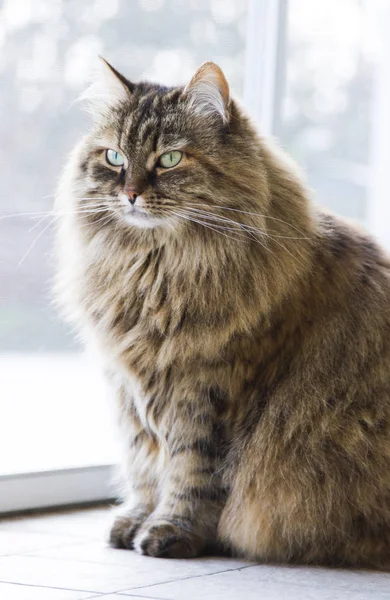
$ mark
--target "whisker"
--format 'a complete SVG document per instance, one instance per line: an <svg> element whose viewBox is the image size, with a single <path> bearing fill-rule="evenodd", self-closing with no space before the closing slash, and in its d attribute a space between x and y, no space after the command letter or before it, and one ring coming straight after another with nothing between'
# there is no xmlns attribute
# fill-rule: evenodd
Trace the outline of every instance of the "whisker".
<svg viewBox="0 0 390 600"><path fill-rule="evenodd" d="M44 222L51 213L47 213L34 224L28 231L29 234L31 232Z"/></svg>
<svg viewBox="0 0 390 600"><path fill-rule="evenodd" d="M205 227L232 239L236 241L241 239L237 237L233 238L215 228L221 229L222 227L217 225L211 226L208 222L207 226L203 221L199 221L191 217L187 211L187 216L174 212L174 214L190 221L196 222ZM240 231L245 231L248 236L253 240L257 242L267 251L272 252L257 236L254 232L245 229ZM292 254L289 249L285 247L282 243L275 239L274 242L284 249L292 258L302 266L305 266L298 259L296 255ZM238 227L238 223L233 221ZM260 229L257 234L260 235Z"/></svg>
<svg viewBox="0 0 390 600"><path fill-rule="evenodd" d="M189 210L205 215L216 220L224 221L229 223L234 224L241 228L248 229L252 230L268 237L297 240L305 239L306 240L311 239L306 236L302 237L290 236L285 236L273 234L270 230L266 231L262 230L251 225L246 224L235 221L227 218L220 215L215 215L209 212L194 208L189 209Z"/></svg>
<svg viewBox="0 0 390 600"><path fill-rule="evenodd" d="M94 225L101 223L100 227L98 229L99 232L103 227L105 225L111 221L113 220L113 214L109 214L107 215L102 217L96 221L95 221ZM87 224L83 224L79 226L82 227L87 227Z"/></svg>
<svg viewBox="0 0 390 600"><path fill-rule="evenodd" d="M225 222L225 220L214 218L204 213L200 214L196 213L194 214L191 210L185 209L181 212L189 216L193 216L206 219L206 222L212 221L214 226L214 227L228 231L232 231L239 232L240 228L238 226L234 227L231 226L229 227L225 225L219 225L214 223L214 221L223 222Z"/></svg>
<svg viewBox="0 0 390 600"><path fill-rule="evenodd" d="M35 238L26 251L20 260L17 266L19 268L23 263L34 247L38 241L49 227L50 226L59 218L54 216L53 220L46 224L46 225L39 233Z"/></svg>
<svg viewBox="0 0 390 600"><path fill-rule="evenodd" d="M88 216L95 214L98 214L106 212L106 210L102 210L100 211L96 211L92 212L86 211L73 213L71 214L76 215L76 219L78 220L83 219ZM28 233L32 232L35 229L48 217L51 216L59 217L63 215L61 214L51 213L47 213L36 223L28 231ZM55 221L51 221L50 225L54 224Z"/></svg>
<svg viewBox="0 0 390 600"><path fill-rule="evenodd" d="M259 241L252 232L249 232L236 227L229 227L222 225L215 224L214 220L212 220L208 217L204 217L201 215L196 215L200 219L202 223L207 223L211 228L211 226L215 229L226 231L234 232L236 235L236 239L246 240L248 237L256 241ZM187 212L186 214L193 219L193 215Z"/></svg>
<svg viewBox="0 0 390 600"><path fill-rule="evenodd" d="M75 199L87 199L94 198L107 199L108 197L109 196L99 197L92 196L86 197L82 197L74 196ZM43 199L53 199L57 198L58 195L56 194L52 194L54 195L48 195L41 198Z"/></svg>
<svg viewBox="0 0 390 600"><path fill-rule="evenodd" d="M205 213L199 216L204 216L204 218L208 219L207 223L211 220L219 220L223 222L228 222L236 226L234 227L228 227L214 224L214 227L217 228L226 230L230 231L234 231L237 233L241 233L241 239L248 237L261 245L264 249L269 250L265 243L262 242L257 236L263 233L259 230L255 230L255 232L249 231L243 226L239 223L228 219L214 219L214 215L208 215ZM190 215L187 209L187 214ZM244 232L246 235L245 237ZM189 209L190 210L194 209Z"/></svg>
<svg viewBox="0 0 390 600"><path fill-rule="evenodd" d="M173 210L172 213L179 217L192 222L197 223L208 229L225 236L226 237L232 239L236 241L241 238L239 238L230 236L224 233L218 229L215 228L219 226L212 226L209 224L207 224L203 221L197 220L189 216L184 216L184 214L182 213L177 213Z"/></svg>
<svg viewBox="0 0 390 600"><path fill-rule="evenodd" d="M21 213L15 213L3 215L0 215L0 220L11 218L21 217L40 218L43 216L55 215L58 216L64 216L76 214L84 214L88 213L92 214L100 211L96 209L106 210L108 209L100 204L95 207L87 208L87 207L72 211L66 211L66 212L54 210L48 211L44 211Z"/></svg>
<svg viewBox="0 0 390 600"><path fill-rule="evenodd" d="M89 197L83 198L76 198L74 199L78 201L77 202L81 201L83 202L87 202L89 200L111 200L111 198L108 198L104 197L100 198L96 196L91 197L93 198L87 198Z"/></svg>
<svg viewBox="0 0 390 600"><path fill-rule="evenodd" d="M84 221L88 218L87 217L91 216L91 213L87 213L85 214L81 214L76 216L75 220L79 221L83 220L85 225L87 225L89 224ZM109 212L105 210L106 211L100 211L97 213L92 213L92 215L99 214L103 215L102 216L101 218L103 218ZM100 219L96 219L98 220L94 220L94 224L95 223L99 222Z"/></svg>
<svg viewBox="0 0 390 600"><path fill-rule="evenodd" d="M265 236L271 239L282 248L297 262L303 267L305 266L299 261L296 254L295 255L283 244L279 241L275 237L264 232L262 232ZM257 214L255 213L246 213L246 211L241 211L237 209L227 209L232 210L236 212L240 212L246 214ZM246 228L253 229L257 229L250 226L242 225L242 229L246 230ZM277 219L273 217L269 217L269 218L280 221L286 224L289 224L284 221ZM269 250L271 250L262 244L261 244L260 240L256 240L262 245ZM291 227L299 231L299 229L291 225ZM260 216L265 216L264 214ZM193 203L190 204L194 205ZM235 224L239 225L238 223Z"/></svg>
<svg viewBox="0 0 390 600"><path fill-rule="evenodd" d="M266 233L253 227L244 225L237 222L222 218L224 220L227 222L233 223L243 231L248 234L250 238L257 242L266 250L271 251L266 244L261 241L258 236L261 235L273 239L273 236ZM296 261L302 264L298 259L296 255L292 254L292 253L285 245L278 241L279 240L274 239L274 242L286 251ZM205 217L211 219L214 215L208 216ZM208 213L203 212L201 216ZM220 226L214 225L215 228Z"/></svg>
<svg viewBox="0 0 390 600"><path fill-rule="evenodd" d="M186 209L187 211L194 212L200 216L204 216L204 217L214 221L219 221L219 222L231 224L233 227L230 229L237 230L238 227L241 231L252 230L257 233L263 235L268 235L264 231L252 226L247 225L227 218L215 215L209 212L196 209Z"/></svg>
<svg viewBox="0 0 390 600"><path fill-rule="evenodd" d="M31 213L33 212L27 213L16 213L4 215L0 215L0 220L3 220L8 218L23 217L36 217L40 218L43 215L51 214L51 210L50 212L37 212Z"/></svg>
<svg viewBox="0 0 390 600"><path fill-rule="evenodd" d="M265 218L279 222L284 224L291 228L296 230L300 234L304 235L304 233L298 228L290 223L278 218L267 215L262 214L248 211L245 211L224 206L217 205L213 204L213 208L217 208L221 210L226 210L254 216ZM209 209L209 204L193 203L189 203L189 205L194 206L208 207Z"/></svg>
<svg viewBox="0 0 390 600"><path fill-rule="evenodd" d="M270 239L273 239L274 243L278 244L281 247L300 264L303 266L301 262L298 260L297 256L293 254L287 247L276 239L275 240L276 236L273 236L263 231L253 227L238 223L238 222L230 220L231 219L226 219L222 217L222 219L228 222L234 223L244 231L248 233L253 231ZM251 237L260 243L265 249L270 250L267 246L260 241L256 234L255 239L252 235ZM199 211L203 214L207 214L206 211ZM211 218L214 216L212 215L206 218ZM194 210L193 208L189 210ZM290 236L286 236L287 238Z"/></svg>

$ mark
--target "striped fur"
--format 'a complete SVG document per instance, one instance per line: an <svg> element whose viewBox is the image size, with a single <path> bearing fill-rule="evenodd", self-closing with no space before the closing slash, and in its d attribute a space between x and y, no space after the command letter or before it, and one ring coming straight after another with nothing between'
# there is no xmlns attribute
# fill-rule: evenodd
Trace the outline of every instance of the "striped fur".
<svg viewBox="0 0 390 600"><path fill-rule="evenodd" d="M261 138L236 102L230 99L226 81L217 67L207 62L184 90L146 83L132 84L111 70L123 89L95 117L94 127L73 152L62 179L56 204L63 213L58 233L58 298L85 340L101 352L115 398L123 444L124 503L112 527L111 544L154 556L191 557L217 546L246 557L266 561L290 561L388 566L390 545L390 261L372 239L345 222L313 207L295 166L268 141ZM142 190L140 205L150 218L150 228L127 222L119 197L129 183ZM156 165L162 152L179 149L184 155L177 167L164 170ZM104 159L104 148L115 148L127 157L124 171L107 166Z"/></svg>

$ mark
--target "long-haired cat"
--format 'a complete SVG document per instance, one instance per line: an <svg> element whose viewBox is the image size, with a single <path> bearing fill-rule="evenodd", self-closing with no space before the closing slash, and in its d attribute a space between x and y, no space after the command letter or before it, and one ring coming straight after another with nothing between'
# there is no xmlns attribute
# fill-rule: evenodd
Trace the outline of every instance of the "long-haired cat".
<svg viewBox="0 0 390 600"><path fill-rule="evenodd" d="M230 94L227 81L218 66L209 62L200 67L186 87L171 88L149 83L132 83L103 61L101 77L87 94L95 125L75 149L61 181L57 202L61 217L58 239L58 293L71 318L77 322L85 340L100 350L118 409L123 448L124 503L111 529L111 544L159 557L194 557L216 546L255 560L371 565L385 568L390 558L390 260L369 236L314 206L296 168L270 142L262 138Z"/></svg>

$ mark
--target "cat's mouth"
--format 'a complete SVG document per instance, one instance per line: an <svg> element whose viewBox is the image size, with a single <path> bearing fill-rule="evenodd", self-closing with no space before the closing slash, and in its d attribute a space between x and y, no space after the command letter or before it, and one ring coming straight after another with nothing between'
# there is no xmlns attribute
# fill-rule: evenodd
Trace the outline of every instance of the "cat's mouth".
<svg viewBox="0 0 390 600"><path fill-rule="evenodd" d="M130 205L123 209L122 213L127 223L134 226L142 228L151 228L155 227L159 224L158 220L154 217L148 212L138 206Z"/></svg>

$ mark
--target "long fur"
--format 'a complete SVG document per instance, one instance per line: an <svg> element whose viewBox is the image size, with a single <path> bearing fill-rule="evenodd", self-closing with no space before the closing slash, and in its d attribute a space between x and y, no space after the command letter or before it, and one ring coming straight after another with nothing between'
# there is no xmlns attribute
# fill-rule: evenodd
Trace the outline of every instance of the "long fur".
<svg viewBox="0 0 390 600"><path fill-rule="evenodd" d="M390 260L367 234L313 206L297 168L270 142L261 138L236 101L228 99L227 85L219 69L209 63L195 78L196 88L168 88L148 83L132 84L119 76L127 92L97 119L91 132L76 148L62 177L57 203L63 215L58 234L58 295L70 319L77 323L82 337L101 351L115 398L124 445L123 475L126 485L124 505L111 530L111 544L156 556L194 556L217 544L236 554L264 561L291 561L367 565L385 568L389 563L390 537ZM130 180L142 190L140 202L157 225L147 229L126 222L117 197ZM110 142L127 157L129 168L121 173L105 164L103 148ZM181 149L184 157L176 168L163 170L155 164L159 155L166 150ZM217 82L221 94L217 110L210 112L201 80ZM216 88L212 86L210 102L215 106ZM199 103L193 97L201 89Z"/></svg>

